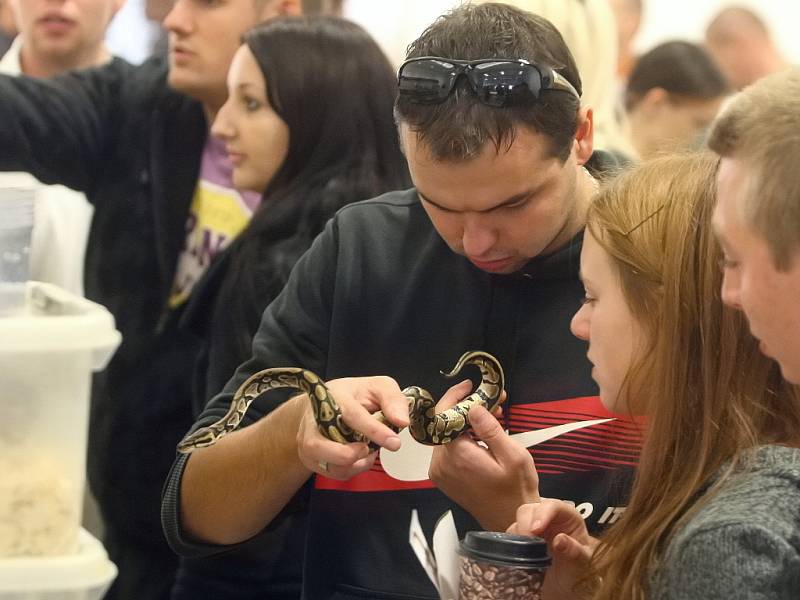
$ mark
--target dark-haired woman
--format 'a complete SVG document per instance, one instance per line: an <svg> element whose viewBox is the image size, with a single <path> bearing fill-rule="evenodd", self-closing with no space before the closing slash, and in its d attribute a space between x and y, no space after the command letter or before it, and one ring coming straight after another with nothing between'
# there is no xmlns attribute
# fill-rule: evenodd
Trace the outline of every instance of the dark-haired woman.
<svg viewBox="0 0 800 600"><path fill-rule="evenodd" d="M709 54L699 45L682 41L671 41L659 45L641 56L637 61L630 75L625 93L625 106L629 122L631 141L640 158L644 160L680 149L696 147L701 145L703 134L717 113L730 88L722 73Z"/></svg>
<svg viewBox="0 0 800 600"><path fill-rule="evenodd" d="M206 341L206 352L195 375L196 411L231 378L237 366L250 357L250 343L265 308L282 289L292 267L334 213L345 204L410 186L406 163L398 143L392 112L396 86L393 70L373 39L359 26L337 17L285 17L267 22L247 33L232 63L228 79L229 99L217 115L211 132L225 142L234 166L233 180L237 188L261 192L263 199L247 227L208 271L187 309L184 325ZM235 552L209 558L183 559L172 599L195 598L299 598L305 523L305 488L301 490L267 532Z"/></svg>

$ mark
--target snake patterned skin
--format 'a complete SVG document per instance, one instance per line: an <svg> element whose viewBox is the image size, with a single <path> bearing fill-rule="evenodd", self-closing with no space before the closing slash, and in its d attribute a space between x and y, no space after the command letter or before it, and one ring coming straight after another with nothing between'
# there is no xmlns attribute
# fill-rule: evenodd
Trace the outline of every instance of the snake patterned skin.
<svg viewBox="0 0 800 600"><path fill-rule="evenodd" d="M265 369L249 377L236 391L229 411L218 421L188 434L181 440L177 447L179 453L188 454L198 448L213 445L221 438L237 428L250 405L258 396L270 390L282 388L293 388L303 392L309 396L320 433L328 439L342 443L355 442L366 442L372 450L379 448L361 433L353 430L343 420L341 411L322 379L310 371L294 367ZM474 391L455 406L440 413L435 412L435 401L429 392L417 386L406 387L402 392L409 399L410 433L418 442L428 445L438 445L448 443L469 429L468 412L473 405L480 404L492 411L498 404L504 387L504 377L501 365L492 355L478 350L464 353L449 373L441 373L446 377L455 377L468 363L477 366L481 373L481 383ZM387 421L381 412L375 412L375 418L397 432L397 427Z"/></svg>

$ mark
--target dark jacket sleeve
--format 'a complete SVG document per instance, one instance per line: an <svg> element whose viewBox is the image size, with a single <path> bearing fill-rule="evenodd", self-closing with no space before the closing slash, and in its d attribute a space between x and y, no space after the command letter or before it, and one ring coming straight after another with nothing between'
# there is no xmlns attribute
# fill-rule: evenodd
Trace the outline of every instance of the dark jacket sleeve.
<svg viewBox="0 0 800 600"><path fill-rule="evenodd" d="M327 352L331 307L336 290L337 226L334 218L297 263L283 291L266 309L253 342L253 356L237 370L222 392L211 400L190 431L214 422L227 413L235 391L249 376L262 369L274 367L300 366L316 373L324 378ZM162 522L168 542L176 553L189 557L205 556L229 550L238 546L216 546L196 543L186 538L181 531L179 508L182 476L188 456L178 456L166 483L162 501ZM242 421L242 426L247 426L268 414L288 398L297 393L293 390L275 390L259 398L251 405ZM308 489L306 485L284 511L297 511L297 504L304 502Z"/></svg>
<svg viewBox="0 0 800 600"><path fill-rule="evenodd" d="M124 81L135 68L120 59L115 59L104 66L70 73L47 80L0 75L0 170L20 170L29 172L45 183L60 183L72 188L86 192L91 189L93 179L103 168L103 163L114 143L122 116L120 108Z"/></svg>

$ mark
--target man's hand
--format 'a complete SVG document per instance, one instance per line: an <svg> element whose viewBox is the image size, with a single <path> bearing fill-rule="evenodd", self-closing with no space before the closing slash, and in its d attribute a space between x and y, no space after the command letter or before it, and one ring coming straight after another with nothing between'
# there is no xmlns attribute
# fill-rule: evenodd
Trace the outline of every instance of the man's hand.
<svg viewBox="0 0 800 600"><path fill-rule="evenodd" d="M590 559L598 541L589 535L583 519L578 511L571 505L559 500L543 499L539 502L522 505L517 512L517 520L508 529L509 533L543 537L548 543L553 562L546 574L542 596L548 600L571 599L582 598L574 590L576 583L586 575Z"/></svg>
<svg viewBox="0 0 800 600"><path fill-rule="evenodd" d="M408 401L395 381L388 377L364 377L333 380L325 383L342 411L343 420L354 430L358 431L377 444L395 452L400 446L400 440L396 433L373 416L373 412L382 411L388 422L400 428L408 425ZM302 400L308 404L300 424L297 436L298 454L303 465L311 471L339 480L346 480L371 468L377 453L370 453L366 443L352 443L344 444L326 439L319 431L310 401L305 395Z"/></svg>
<svg viewBox="0 0 800 600"><path fill-rule="evenodd" d="M428 476L445 494L471 514L487 530L504 531L513 521L518 507L523 503L539 501L538 485L539 480L530 451L511 440L495 417L480 405L470 409L469 417L474 435L484 443L486 447L479 444L468 435L463 435L449 443L434 449ZM468 382L462 382L448 391L437 406L437 412L453 406L470 392L472 385Z"/></svg>

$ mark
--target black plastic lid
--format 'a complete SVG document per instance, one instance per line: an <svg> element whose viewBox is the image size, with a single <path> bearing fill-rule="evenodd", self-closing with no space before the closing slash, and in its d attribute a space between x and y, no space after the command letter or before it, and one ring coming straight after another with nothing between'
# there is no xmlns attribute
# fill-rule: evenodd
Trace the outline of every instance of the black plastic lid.
<svg viewBox="0 0 800 600"><path fill-rule="evenodd" d="M480 531L469 531L460 544L459 553L463 556L504 566L513 566L517 568L544 568L550 566L552 559L549 554L546 541L542 538L517 535L508 533Z"/></svg>

